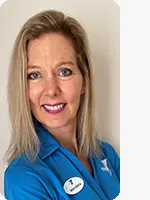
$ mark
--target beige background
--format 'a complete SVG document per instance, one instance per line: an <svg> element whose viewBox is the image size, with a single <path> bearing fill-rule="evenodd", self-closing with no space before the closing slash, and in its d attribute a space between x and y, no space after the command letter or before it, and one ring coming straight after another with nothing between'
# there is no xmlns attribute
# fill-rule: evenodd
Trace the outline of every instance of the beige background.
<svg viewBox="0 0 150 200"><path fill-rule="evenodd" d="M120 106L119 103L119 66L120 62L119 60L120 56L119 33L120 28L119 27L120 13L118 5L112 0L46 0L9 0L4 3L0 9L0 95L0 134L1 132L0 141L0 191L3 195L3 172L6 166L7 165L2 163L2 159L6 150L7 149L10 137L6 96L7 72L11 49L15 38L19 30L25 21L34 14L45 9L57 9L62 11L67 14L71 15L79 21L84 27L88 34L91 49L93 66L95 78L95 86L97 106L97 115L99 134L103 140L111 143L119 154L120 150L120 135L119 120L120 122L119 111Z"/></svg>

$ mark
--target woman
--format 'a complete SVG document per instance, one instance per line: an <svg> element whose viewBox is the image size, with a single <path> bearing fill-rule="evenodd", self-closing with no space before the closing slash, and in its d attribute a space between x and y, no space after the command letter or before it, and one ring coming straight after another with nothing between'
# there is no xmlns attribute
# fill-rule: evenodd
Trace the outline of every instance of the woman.
<svg viewBox="0 0 150 200"><path fill-rule="evenodd" d="M65 15L57 11L51 10L39 13L28 20L21 29L17 37L15 42L10 64L8 91L9 109L12 128L12 136L11 143L7 152L7 156L9 165L5 172L4 188L6 200L30 200L46 200L50 199L55 200L67 200L71 199L76 200L82 199L93 200L108 200L116 198L119 193L119 176L120 170L119 157L111 145L105 142L100 142L97 138L94 122L94 107L93 96L91 64L86 33L79 23L74 19Z"/></svg>

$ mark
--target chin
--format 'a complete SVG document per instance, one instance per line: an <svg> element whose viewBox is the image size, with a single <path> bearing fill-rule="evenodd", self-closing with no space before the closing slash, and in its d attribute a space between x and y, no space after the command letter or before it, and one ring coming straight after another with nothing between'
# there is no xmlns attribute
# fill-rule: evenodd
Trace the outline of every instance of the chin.
<svg viewBox="0 0 150 200"><path fill-rule="evenodd" d="M68 123L66 122L68 121L62 121L58 120L60 121L56 120L57 121L53 120L50 122L51 121L46 122L48 121L41 121L41 125L42 123L44 127L48 129L56 129L66 127Z"/></svg>

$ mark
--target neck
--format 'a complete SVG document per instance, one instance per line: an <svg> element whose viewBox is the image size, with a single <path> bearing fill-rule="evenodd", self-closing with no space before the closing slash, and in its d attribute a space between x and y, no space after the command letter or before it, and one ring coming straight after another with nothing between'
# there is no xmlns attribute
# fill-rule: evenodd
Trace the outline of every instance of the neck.
<svg viewBox="0 0 150 200"><path fill-rule="evenodd" d="M78 156L78 146L76 136L76 121L75 123L70 125L71 126L62 127L55 129L50 128L45 126L46 125L43 125L45 129L49 131L52 135L60 144L62 146L67 149L75 155Z"/></svg>

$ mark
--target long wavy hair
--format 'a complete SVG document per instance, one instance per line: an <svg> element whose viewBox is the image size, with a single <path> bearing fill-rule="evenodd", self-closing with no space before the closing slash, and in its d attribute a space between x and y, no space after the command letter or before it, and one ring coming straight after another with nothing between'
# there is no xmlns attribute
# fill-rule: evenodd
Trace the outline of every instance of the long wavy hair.
<svg viewBox="0 0 150 200"><path fill-rule="evenodd" d="M40 142L35 130L35 119L31 112L28 95L27 76L27 48L29 41L38 38L43 34L56 33L61 34L72 41L73 46L76 52L76 57L78 66L83 77L85 85L85 92L81 96L79 108L77 114L78 145L78 149L79 153L83 152L87 155L90 153L97 155L100 153L100 149L97 143L97 134L95 120L95 104L91 62L90 57L90 52L86 33L80 23L73 18L65 15L62 12L54 10L47 10L37 14L32 17L24 24L19 33L15 41L10 61L8 83L8 99L9 113L11 125L11 129L12 135L9 147L6 153L7 162L10 163L16 156L26 155L30 161L34 161L39 151L40 146Z"/></svg>

